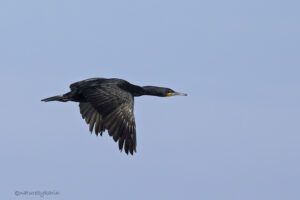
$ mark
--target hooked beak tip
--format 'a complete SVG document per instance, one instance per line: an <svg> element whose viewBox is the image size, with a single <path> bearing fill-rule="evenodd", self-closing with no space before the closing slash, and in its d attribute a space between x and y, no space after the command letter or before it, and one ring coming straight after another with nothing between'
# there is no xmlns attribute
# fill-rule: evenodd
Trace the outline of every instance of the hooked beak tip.
<svg viewBox="0 0 300 200"><path fill-rule="evenodd" d="M187 94L186 93L182 93L177 92L173 93L173 96L177 96L175 95L182 96L187 96Z"/></svg>

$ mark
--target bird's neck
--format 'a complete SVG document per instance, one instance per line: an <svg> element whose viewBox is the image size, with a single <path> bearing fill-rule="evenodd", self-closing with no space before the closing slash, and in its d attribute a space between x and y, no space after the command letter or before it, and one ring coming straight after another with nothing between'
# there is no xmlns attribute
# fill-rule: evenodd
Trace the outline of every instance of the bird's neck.
<svg viewBox="0 0 300 200"><path fill-rule="evenodd" d="M162 89L161 87L151 86L147 86L141 87L136 85L130 84L130 90L134 97L135 96L149 95L154 96L162 96L160 92L158 92Z"/></svg>
<svg viewBox="0 0 300 200"><path fill-rule="evenodd" d="M141 95L145 95L158 96L162 96L161 93L162 92L158 92L162 89L162 87L150 86L145 86L143 87L142 88L144 93Z"/></svg>
<svg viewBox="0 0 300 200"><path fill-rule="evenodd" d="M134 96L140 96L145 95L145 90L142 88L144 87L142 87L128 83L127 83L126 87L123 88L125 90L129 89L129 92ZM122 86L120 87L122 88Z"/></svg>

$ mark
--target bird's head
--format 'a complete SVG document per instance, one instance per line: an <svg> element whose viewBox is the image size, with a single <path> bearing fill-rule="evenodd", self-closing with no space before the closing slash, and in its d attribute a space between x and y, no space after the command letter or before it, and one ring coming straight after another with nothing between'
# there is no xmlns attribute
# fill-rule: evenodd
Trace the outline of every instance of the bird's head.
<svg viewBox="0 0 300 200"><path fill-rule="evenodd" d="M178 96L176 95L183 96L187 96L187 94L185 93L176 92L173 90L169 88L161 87L149 86L145 86L143 87L145 91L146 96L147 95L151 95L156 96L165 97Z"/></svg>
<svg viewBox="0 0 300 200"><path fill-rule="evenodd" d="M165 88L165 93L164 94L166 95L163 95L167 97L176 96L187 96L187 94L185 93L176 92L173 90L169 88Z"/></svg>

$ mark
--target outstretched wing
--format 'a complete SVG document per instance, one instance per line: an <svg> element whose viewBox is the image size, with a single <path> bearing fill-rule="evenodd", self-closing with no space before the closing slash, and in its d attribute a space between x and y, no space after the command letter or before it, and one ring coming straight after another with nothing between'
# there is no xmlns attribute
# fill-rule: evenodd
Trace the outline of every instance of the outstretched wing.
<svg viewBox="0 0 300 200"><path fill-rule="evenodd" d="M100 136L105 130L103 120L103 118L99 113L90 103L86 102L81 102L80 104L79 102L80 112L81 114L83 119L85 119L86 123L89 124L89 129L92 134L93 130L93 128L95 133L97 136L100 132Z"/></svg>
<svg viewBox="0 0 300 200"><path fill-rule="evenodd" d="M128 92L119 88L119 87L113 84L104 84L99 86L86 88L82 90L82 94L86 99L88 103L81 103L82 111L82 115L90 125L90 129L95 125L95 130L97 133L99 129L101 134L104 128L108 130L109 135L113 137L114 141L119 142L119 149L122 150L123 146L126 153L130 152L132 155L136 150L136 129L134 115L133 111L134 105L134 99L132 95ZM103 129L98 123L103 124L103 125Z"/></svg>

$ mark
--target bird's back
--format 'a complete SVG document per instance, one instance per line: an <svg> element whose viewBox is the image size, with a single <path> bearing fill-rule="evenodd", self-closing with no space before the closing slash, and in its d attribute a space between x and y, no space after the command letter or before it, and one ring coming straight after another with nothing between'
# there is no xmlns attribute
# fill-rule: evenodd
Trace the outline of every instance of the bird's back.
<svg viewBox="0 0 300 200"><path fill-rule="evenodd" d="M70 85L71 92L72 91L79 93L84 90L90 88L99 88L99 89L104 87L107 88L117 88L121 91L118 92L127 92L131 94L133 96L138 96L142 95L144 91L142 87L134 85L125 80L121 79L113 78L108 79L104 78L92 78L88 79L76 82Z"/></svg>
<svg viewBox="0 0 300 200"><path fill-rule="evenodd" d="M80 81L76 82L70 85L70 89L72 90L77 89L89 87L95 87L103 85L118 85L128 83L127 81L121 79L113 78L109 79L103 78L89 78L91 79L87 79Z"/></svg>

